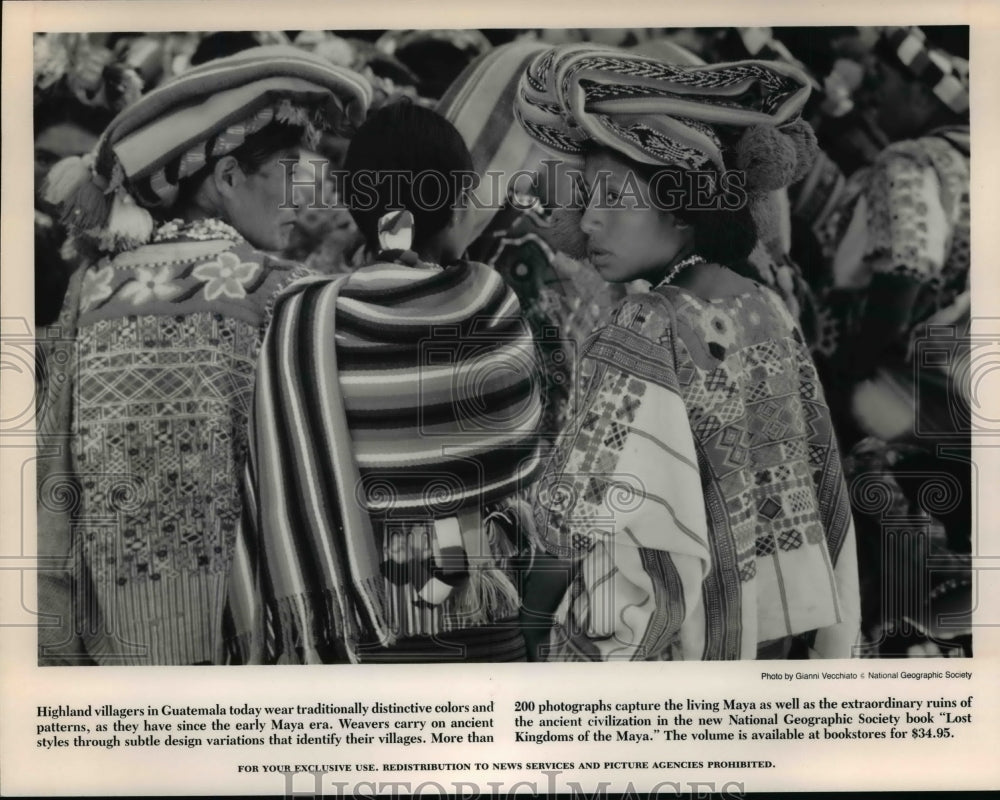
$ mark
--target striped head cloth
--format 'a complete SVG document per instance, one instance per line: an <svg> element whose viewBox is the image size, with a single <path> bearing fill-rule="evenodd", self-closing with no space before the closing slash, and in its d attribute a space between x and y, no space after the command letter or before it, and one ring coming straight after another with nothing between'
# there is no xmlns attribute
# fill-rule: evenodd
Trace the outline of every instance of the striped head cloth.
<svg viewBox="0 0 1000 800"><path fill-rule="evenodd" d="M558 47L539 54L522 76L516 103L516 115L528 134L565 158L578 160L590 142L613 150L634 161L654 165L676 165L689 170L709 169L726 170L725 141L739 138L733 166L746 170L750 191L769 191L790 183L810 164L816 138L799 116L811 90L808 80L796 67L778 62L749 61L700 65L671 64L652 57L585 44ZM757 161L762 168L748 169Z"/></svg>
<svg viewBox="0 0 1000 800"><path fill-rule="evenodd" d="M548 49L547 45L531 41L518 41L500 46L480 56L459 75L438 103L437 111L454 125L469 149L476 172L482 177L490 173L501 175L499 184L506 189L509 180L519 171L531 168L547 155L514 119L514 102L520 77L536 56ZM474 226L475 237L479 235L506 200L506 195L496 196L496 181L484 178L473 191L477 201L474 208L483 209Z"/></svg>
<svg viewBox="0 0 1000 800"><path fill-rule="evenodd" d="M199 65L148 93L115 117L102 135L94 153L77 160L58 163L48 178L47 199L63 206L63 220L76 233L91 235L104 250L124 249L146 242L153 230L146 208L170 207L176 198L180 181L202 169L210 160L234 151L250 135L273 121L301 127L307 139L324 130L346 131L362 122L373 93L367 80L356 73L289 45L260 46Z"/></svg>
<svg viewBox="0 0 1000 800"><path fill-rule="evenodd" d="M883 30L879 42L879 52L903 67L914 77L929 88L938 100L954 113L963 114L969 110L969 62L961 57L953 56L938 48L933 47L927 42L925 33L918 27L890 27Z"/></svg>

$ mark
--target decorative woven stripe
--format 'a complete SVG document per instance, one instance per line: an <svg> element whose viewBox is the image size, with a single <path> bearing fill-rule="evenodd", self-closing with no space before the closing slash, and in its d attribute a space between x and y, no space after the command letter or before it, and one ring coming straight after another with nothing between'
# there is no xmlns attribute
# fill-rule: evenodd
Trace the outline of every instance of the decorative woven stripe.
<svg viewBox="0 0 1000 800"><path fill-rule="evenodd" d="M251 49L226 58L214 60L189 71L149 93L115 117L98 142L95 169L96 182L116 188L120 181L151 188L161 204L172 199L170 185L198 169L200 156L195 154L176 176L155 175L194 150L206 156L231 152L246 136L273 119L280 102L296 104L301 110L285 116L285 121L305 127L344 127L361 122L373 94L369 82L358 74L292 47L271 46ZM135 193L142 199L146 196L141 190ZM240 133L241 124L246 124L248 129ZM149 185L144 180L152 175L153 179Z"/></svg>
<svg viewBox="0 0 1000 800"><path fill-rule="evenodd" d="M571 45L553 49L537 57L522 77L517 98L517 116L527 133L547 147L563 152L579 152L590 139L643 163L680 163L698 165L710 162L718 169L724 169L721 147L710 126L747 127L758 124L780 126L796 121L811 90L807 77L795 67L778 62L749 61L701 66L667 64L654 58L588 45Z"/></svg>
<svg viewBox="0 0 1000 800"><path fill-rule="evenodd" d="M248 119L232 125L206 140L199 142L181 156L170 161L167 165L150 176L149 187L157 196L161 205L170 206L176 197L179 181L192 175L205 166L209 158L216 158L231 152L243 144L246 138L261 129L275 118L276 107L267 107L256 112Z"/></svg>

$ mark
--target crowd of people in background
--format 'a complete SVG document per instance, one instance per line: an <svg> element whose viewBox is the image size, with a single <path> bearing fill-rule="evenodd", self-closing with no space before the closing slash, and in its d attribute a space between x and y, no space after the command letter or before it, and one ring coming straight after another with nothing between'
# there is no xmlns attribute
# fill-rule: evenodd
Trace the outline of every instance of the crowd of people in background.
<svg viewBox="0 0 1000 800"><path fill-rule="evenodd" d="M35 37L35 319L37 335L40 664L163 664L971 656L974 409L970 399L970 164L968 28L789 28L328 31L42 34ZM351 183L328 178L360 172L492 176L427 210L411 183L375 183L362 202ZM699 210L689 174L708 175L713 197L727 171L740 174L746 202L732 209ZM664 173L689 189L656 203Z"/></svg>

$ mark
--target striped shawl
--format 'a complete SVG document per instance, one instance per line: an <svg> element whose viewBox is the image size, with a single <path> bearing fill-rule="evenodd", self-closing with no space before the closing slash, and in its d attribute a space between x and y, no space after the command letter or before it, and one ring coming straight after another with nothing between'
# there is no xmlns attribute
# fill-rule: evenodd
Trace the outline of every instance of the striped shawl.
<svg viewBox="0 0 1000 800"><path fill-rule="evenodd" d="M365 646L390 646L397 633L388 616L386 560L382 532L399 521L431 526L435 534L435 569L419 596L433 605L466 575L465 553L484 527L482 510L485 504L510 496L533 480L540 463L536 433L541 413L534 346L515 297L496 273L483 265L467 263L446 268L379 263L338 278L327 277L299 282L279 299L258 367L244 515L230 592L232 660L305 662L358 661Z"/></svg>

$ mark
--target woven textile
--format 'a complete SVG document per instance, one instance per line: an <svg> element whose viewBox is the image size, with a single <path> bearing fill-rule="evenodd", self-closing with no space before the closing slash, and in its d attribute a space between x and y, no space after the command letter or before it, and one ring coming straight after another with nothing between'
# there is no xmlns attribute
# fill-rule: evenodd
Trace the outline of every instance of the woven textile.
<svg viewBox="0 0 1000 800"><path fill-rule="evenodd" d="M526 212L509 206L496 215L481 236L468 250L470 257L493 267L517 295L525 318L531 327L542 364L544 378L543 415L543 434L554 438L560 433L575 402L577 355L585 339L606 320L625 292L620 285L606 283L589 264L574 260L556 249L561 231L553 227L553 216L535 209Z"/></svg>
<svg viewBox="0 0 1000 800"><path fill-rule="evenodd" d="M139 208L170 207L177 197L179 181L198 172L210 159L233 152L248 136L274 121L299 127L316 137L322 129L346 130L362 121L373 92L368 81L357 73L291 46L274 45L254 48L197 66L145 95L115 117L104 132L92 154L58 163L49 175L46 198L62 206L62 219L74 232L96 239L103 250L116 251L146 243L151 229L147 214Z"/></svg>
<svg viewBox="0 0 1000 800"><path fill-rule="evenodd" d="M584 353L585 395L577 416L540 482L535 511L540 533L553 553L575 560L578 570L560 608L549 657L554 660L646 660L755 658L759 643L816 631L816 651L831 657L848 657L858 629L858 593L853 523L827 405L799 329L777 296L761 287L739 296L706 301L674 286L624 300L611 323L592 338Z"/></svg>
<svg viewBox="0 0 1000 800"><path fill-rule="evenodd" d="M667 64L656 59L590 45L572 45L553 49L538 56L522 77L516 105L517 117L528 133L550 149L571 156L580 153L588 140L612 149L639 163L679 165L688 169L710 168L726 169L716 128L740 129L755 125L780 126L796 121L811 89L804 75L793 67L775 62L752 61L700 66Z"/></svg>
<svg viewBox="0 0 1000 800"><path fill-rule="evenodd" d="M389 646L399 637L425 635L499 621L515 612L516 600L508 579L497 574L494 561L503 555L503 542L487 518L487 507L530 484L540 466L538 436L541 408L533 343L514 296L496 273L481 264L465 263L447 269L379 263L345 277L308 280L281 296L259 364L242 544L231 593L235 660L311 662L364 659L364 652Z"/></svg>
<svg viewBox="0 0 1000 800"><path fill-rule="evenodd" d="M272 296L282 284L302 275L293 265L255 250L230 227L211 221L189 225L169 224L160 229L155 242L88 268L83 276L77 334L79 377L74 388L77 434L74 439L73 464L82 488L75 516L79 588L93 594L83 599L104 634L90 645L98 663L189 664L217 658L224 594L240 507L239 480L246 451L246 431L255 363Z"/></svg>

